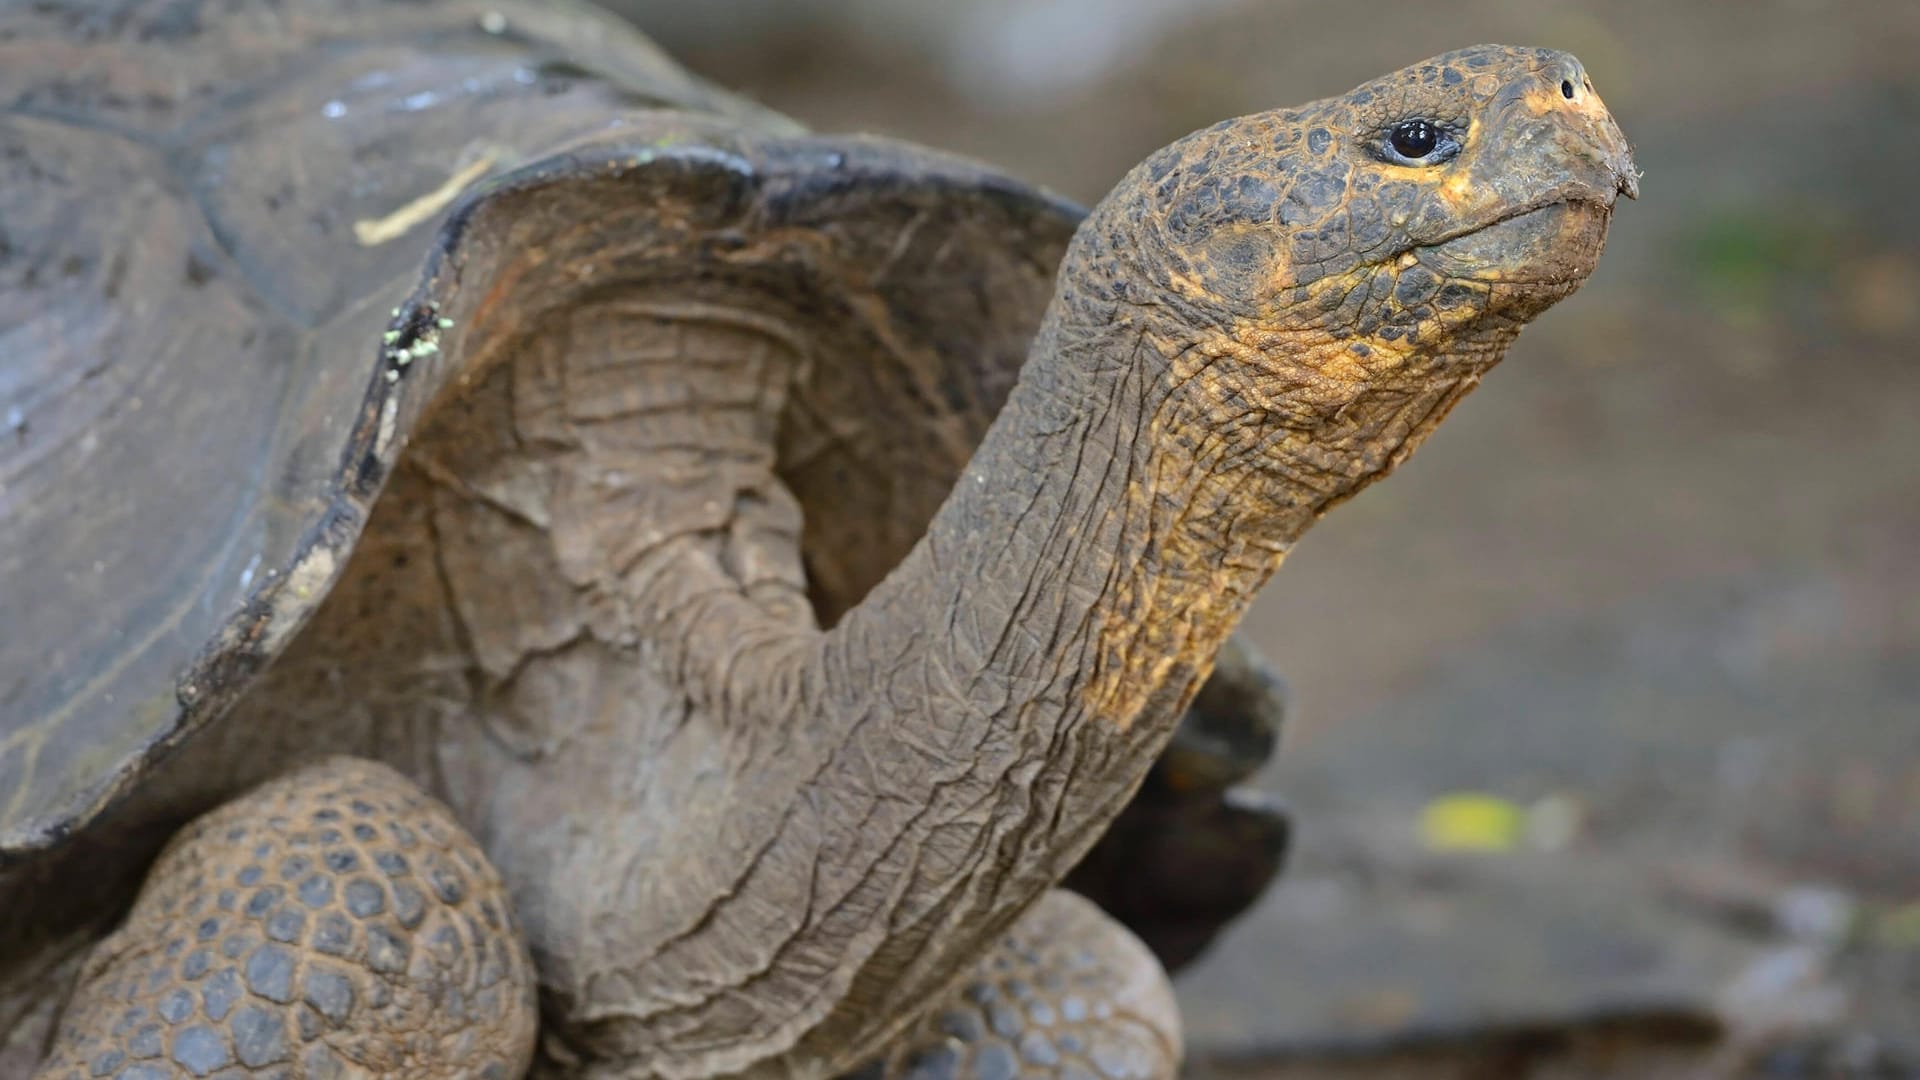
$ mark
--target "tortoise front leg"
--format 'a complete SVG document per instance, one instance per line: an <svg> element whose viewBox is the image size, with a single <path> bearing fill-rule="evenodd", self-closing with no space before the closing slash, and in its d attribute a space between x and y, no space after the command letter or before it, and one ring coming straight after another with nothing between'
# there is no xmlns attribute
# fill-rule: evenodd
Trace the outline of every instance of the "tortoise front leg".
<svg viewBox="0 0 1920 1080"><path fill-rule="evenodd" d="M292 1076L323 1080L392 1076L508 1080L523 1075L533 1050L537 1014L534 972L499 878L471 838L444 807L385 765L335 757L280 778L191 822L159 857L123 926L101 942L84 965L38 1079Z"/></svg>
<svg viewBox="0 0 1920 1080"><path fill-rule="evenodd" d="M1182 1053L1181 1028L1176 1003L1165 972L1141 941L1087 900L1071 892L1054 889L1023 915L942 1005L923 1016L883 1055L844 1080L1167 1080L1177 1075Z"/></svg>

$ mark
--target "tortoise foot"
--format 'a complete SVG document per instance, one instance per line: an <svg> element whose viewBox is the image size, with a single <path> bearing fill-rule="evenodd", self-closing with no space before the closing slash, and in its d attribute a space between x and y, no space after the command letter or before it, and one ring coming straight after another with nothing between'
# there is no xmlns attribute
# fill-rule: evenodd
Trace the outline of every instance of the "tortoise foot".
<svg viewBox="0 0 1920 1080"><path fill-rule="evenodd" d="M386 1076L515 1078L523 1074L532 1050L537 1017L534 974L499 877L448 810L384 765L336 757L287 775L201 817L180 832L156 862L127 920L87 959L38 1075L43 1080L104 1076L133 1080L191 1077L289 1076L320 1080Z"/></svg>
<svg viewBox="0 0 1920 1080"><path fill-rule="evenodd" d="M849 1076L849 1080L1166 1080L1177 1075L1183 1049L1178 1011L1166 974L1144 944L1088 900L1065 890L1053 890L1028 911L944 1003L913 1024L888 1053Z"/></svg>

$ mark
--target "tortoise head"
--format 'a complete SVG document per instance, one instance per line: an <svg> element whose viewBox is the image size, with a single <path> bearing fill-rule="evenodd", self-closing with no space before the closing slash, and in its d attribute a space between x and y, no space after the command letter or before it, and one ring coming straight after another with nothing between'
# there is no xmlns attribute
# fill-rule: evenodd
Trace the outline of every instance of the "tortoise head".
<svg viewBox="0 0 1920 1080"><path fill-rule="evenodd" d="M1479 46L1445 54L1320 102L1228 120L1178 141L1142 163L1101 207L1082 234L1073 280L1062 283L1064 304L1142 326L1173 364L1176 383L1197 378L1223 417L1267 416L1296 432L1319 430L1338 418L1376 432L1392 418L1371 406L1404 402L1440 385L1471 385L1524 323L1576 289L1596 265L1616 197L1636 195L1637 173L1627 144L1577 58L1546 49ZM1410 430L1408 450L1424 428L1410 421Z"/></svg>

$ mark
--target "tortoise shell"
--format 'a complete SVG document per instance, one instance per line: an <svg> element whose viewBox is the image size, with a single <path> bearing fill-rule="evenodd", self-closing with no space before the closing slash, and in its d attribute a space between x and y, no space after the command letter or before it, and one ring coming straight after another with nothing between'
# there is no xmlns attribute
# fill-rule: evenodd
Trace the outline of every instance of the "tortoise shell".
<svg viewBox="0 0 1920 1080"><path fill-rule="evenodd" d="M449 387L472 381L499 353L478 346L490 328L597 287L595 280L751 275L834 329L837 354L821 364L784 436L785 478L806 510L805 552L823 618L854 602L915 540L1010 388L1080 209L983 167L885 139L825 139L687 75L633 28L587 8L561 4L121 3L13 8L0 17L0 475L0 760L0 861L49 847L95 818L168 750L218 718L295 635L336 580L398 455ZM837 417L882 418L847 436Z"/></svg>

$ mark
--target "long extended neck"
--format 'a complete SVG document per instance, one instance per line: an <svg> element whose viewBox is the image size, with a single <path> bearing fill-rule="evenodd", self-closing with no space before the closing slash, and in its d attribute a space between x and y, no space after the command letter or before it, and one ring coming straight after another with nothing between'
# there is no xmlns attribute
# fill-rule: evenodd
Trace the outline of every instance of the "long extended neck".
<svg viewBox="0 0 1920 1080"><path fill-rule="evenodd" d="M803 691L810 730L830 744L818 785L900 808L909 825L864 829L892 903L877 915L885 940L853 979L848 1000L925 996L962 970L1024 907L1069 870L1133 792L1210 668L1213 655L1324 496L1311 480L1245 466L1238 441L1207 436L1161 339L1123 316L1070 308L1051 317L1013 394L923 539L899 567L822 639ZM843 1010L806 1037L820 1048L861 1039L854 1011Z"/></svg>
<svg viewBox="0 0 1920 1080"><path fill-rule="evenodd" d="M1293 540L1327 507L1388 468L1459 390L1428 387L1317 425L1279 424L1220 351L1240 346L1108 296L1077 290L1068 275L1016 389L919 545L867 597L824 634L765 609L722 568L755 561L705 551L698 539L667 548L630 580L637 611L654 612L662 663L709 725L676 725L690 741L714 737L726 768L654 778L695 805L717 796L725 829L697 845L712 880L677 886L703 929L656 948L656 955L734 956L743 924L779 946L736 962L743 985L784 987L760 1006L766 1042L713 1053L689 1043L689 1060L762 1075L831 1070L868 1051L968 968L1012 920L1073 865L1132 794L1210 667L1212 657ZM721 1009L664 1006L653 1037L673 1046Z"/></svg>
<svg viewBox="0 0 1920 1080"><path fill-rule="evenodd" d="M962 715L1054 742L1067 735L1101 752L1102 784L1126 788L1132 777L1119 757L1143 769L1203 676L1215 651L1312 514L1287 512L1316 504L1321 494L1238 460L1233 440L1208 437L1193 396L1182 391L1164 339L1148 327L1120 318L1073 320L1056 313L1043 331L1021 381L923 540L901 566L842 624L839 646L854 650L897 648L937 686L964 692L923 698L917 721L932 732L953 727Z"/></svg>

